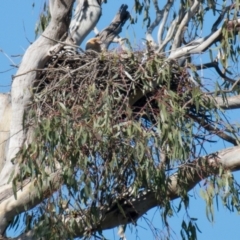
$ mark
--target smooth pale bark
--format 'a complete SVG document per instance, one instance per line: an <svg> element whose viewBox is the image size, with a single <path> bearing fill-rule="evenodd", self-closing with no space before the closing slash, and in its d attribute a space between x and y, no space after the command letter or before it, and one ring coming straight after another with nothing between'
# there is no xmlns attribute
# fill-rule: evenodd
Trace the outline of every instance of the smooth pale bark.
<svg viewBox="0 0 240 240"><path fill-rule="evenodd" d="M69 28L70 32L70 37L74 44L79 46L85 38L96 25L101 15L101 7L98 2L97 0L86 0L88 1L77 0L77 4L75 12Z"/></svg>
<svg viewBox="0 0 240 240"><path fill-rule="evenodd" d="M7 183L9 179L9 176L15 168L11 160L14 158L26 139L27 133L27 129L23 130L23 124L24 114L27 113L28 106L31 102L32 92L32 84L36 77L36 69L42 69L49 58L49 49L57 42L53 40L59 40L68 30L72 7L74 0L51 0L51 20L48 26L41 36L31 45L29 47L24 55L18 71L14 79L11 90L12 116L10 126L10 138L6 162L0 174L0 184L2 185Z"/></svg>
<svg viewBox="0 0 240 240"><path fill-rule="evenodd" d="M230 109L236 109L240 108L240 95L235 95L237 96L232 96L227 98L227 100L222 98L223 97L216 97L214 98L217 104L223 109L229 110Z"/></svg>
<svg viewBox="0 0 240 240"><path fill-rule="evenodd" d="M32 92L32 84L36 77L37 73L35 70L42 69L49 58L49 52L55 49L58 40L67 32L70 20L72 6L74 1L72 0L52 0L50 3L51 21L48 27L43 33L27 50L23 58L19 69L14 79L12 86L11 97L12 107L7 103L7 98L2 96L0 110L2 114L1 122L4 127L0 127L0 130L4 131L7 130L5 134L0 134L3 141L11 136L7 156L7 162L5 151L1 151L2 154L0 160L1 165L5 164L0 174L1 190L0 231L3 233L9 222L13 219L15 215L26 210L26 207L30 209L43 200L38 198L38 194L34 190L34 183L30 183L25 186L23 191L18 194L17 201L14 197L12 191L12 186L7 183L10 175L16 166L13 165L11 160L13 159L21 147L23 143L27 144L26 140L27 136L27 129L23 129L23 122L24 114L28 111L28 106L31 102ZM71 26L75 26L75 28L71 30L71 37L73 38L74 42L79 44L94 27L99 19L101 14L101 8L96 0L88 0L88 7L82 5L82 3L87 1L78 1L77 12L72 22ZM61 181L55 179L53 185L60 187ZM76 17L79 21L83 15L85 17L81 21L81 28L76 21ZM0 146L5 149L5 144ZM9 126L11 122L10 131L9 135ZM12 109L12 117L10 114ZM47 188L47 185L43 187Z"/></svg>
<svg viewBox="0 0 240 240"><path fill-rule="evenodd" d="M188 43L188 45L174 49L174 51L171 51L169 58L170 59L178 59L182 57L184 57L190 54L196 54L204 52L211 46L215 43L221 40L222 36L222 28L219 28L219 29L205 37L198 39L197 41L193 40L192 42ZM238 26L240 25L240 19L235 19L237 20L230 21L226 24L229 26L229 30L230 28L231 30L233 25ZM238 32L239 31L236 31L236 35Z"/></svg>
<svg viewBox="0 0 240 240"><path fill-rule="evenodd" d="M179 171L185 174L184 185L187 183L188 188L188 192L199 182L215 173L218 173L220 165L224 170L235 171L240 170L240 146L236 147L228 148L210 155L197 159L190 164L181 167L177 173L170 176L170 181L167 194L170 200L173 200L179 197L179 193L181 188L181 181L178 177ZM130 194L124 197L131 202L131 204L125 203L121 205L122 208L125 212L125 216L131 216L132 218L126 218L119 209L117 205L110 209L106 209L98 210L102 216L104 216L103 220L98 225L93 226L94 230L102 230L111 228L134 221L135 221L150 209L157 206L161 206L161 199L157 199L154 192L146 192L141 194L138 198L133 199ZM6 226L6 220L10 220L18 213L25 211L24 206L27 206L29 209L43 200L39 198L35 189L33 192L34 186L34 181L26 184L23 189L18 191L17 200L15 200L13 196L9 196L9 188L0 189L1 194L0 203L0 216L1 222L0 226L1 230ZM51 191L55 191L61 181L61 176L58 172L49 176L49 179L55 187ZM80 228L76 227L75 232L75 237L80 237L84 234ZM81 222L83 216L79 216L75 218ZM46 183L45 190L49 191ZM65 219L65 223L66 225L69 219ZM23 235L24 238L30 232ZM188 171L191 167L192 171ZM22 239L20 235L18 239Z"/></svg>
<svg viewBox="0 0 240 240"><path fill-rule="evenodd" d="M9 134L11 115L11 98L10 94L0 94L0 174L1 172L6 160L6 156L8 148L9 138Z"/></svg>

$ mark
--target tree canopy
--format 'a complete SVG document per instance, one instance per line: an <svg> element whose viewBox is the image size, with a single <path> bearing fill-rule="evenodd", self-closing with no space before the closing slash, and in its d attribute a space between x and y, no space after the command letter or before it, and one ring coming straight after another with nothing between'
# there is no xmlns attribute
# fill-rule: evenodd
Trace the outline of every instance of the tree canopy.
<svg viewBox="0 0 240 240"><path fill-rule="evenodd" d="M163 223L167 230L163 233L157 232L158 239L171 239L171 229L168 220L182 208L187 212L192 198L188 192L203 180L200 195L206 202L206 217L211 221L214 215L213 203L215 199L232 211L239 211L239 184L231 173L240 169L239 123L232 123L226 111L240 108L238 61L239 53L239 4L225 1L174 0L158 1L154 0L130 1L132 10L125 4L119 4L119 10L106 28L96 29L96 25L101 19L102 9L108 2L99 0L50 0L45 5L36 28L36 41L29 46L13 79L11 93L1 94L0 117L0 234L7 238L7 229L23 224L25 230L15 239L41 239L104 238L104 230L119 227L119 236L124 239L124 229L129 224L137 226L138 220L153 207L159 207ZM145 33L144 46L135 46L132 39L120 35L125 24L142 24ZM181 224L181 239L197 239L198 229L196 219L190 217ZM231 146L215 152L209 151L209 144L218 144L219 140ZM172 205L172 200L181 198L177 211ZM90 31L95 31L95 38L88 39ZM88 38L86 49L81 45ZM20 212L25 217L19 218Z"/></svg>

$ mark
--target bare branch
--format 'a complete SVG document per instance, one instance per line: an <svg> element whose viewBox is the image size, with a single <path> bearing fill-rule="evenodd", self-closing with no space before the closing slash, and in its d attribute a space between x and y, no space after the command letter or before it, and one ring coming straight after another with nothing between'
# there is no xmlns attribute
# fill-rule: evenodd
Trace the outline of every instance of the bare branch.
<svg viewBox="0 0 240 240"><path fill-rule="evenodd" d="M216 72L220 75L220 77L227 81L231 82L232 84L236 83L236 80L232 79L228 77L224 74L223 74L218 65L219 65L217 61L212 62L208 63L207 63L195 66L197 70L205 69L210 68L215 68Z"/></svg>
<svg viewBox="0 0 240 240"><path fill-rule="evenodd" d="M212 33L218 30L217 29L217 28L220 23L221 23L224 18L225 14L230 10L234 8L235 8L235 4L231 4L230 6L225 7L217 19L213 25L211 30L212 32Z"/></svg>
<svg viewBox="0 0 240 240"><path fill-rule="evenodd" d="M107 50L109 46L113 41L114 39L118 37L119 34L122 30L123 25L124 25L129 18L130 16L129 12L127 10L128 6L126 4L122 4L118 12L114 18L111 23L108 27L104 29L96 35L96 38L100 38L99 39L101 42L101 49L103 50Z"/></svg>
<svg viewBox="0 0 240 240"><path fill-rule="evenodd" d="M101 15L101 6L100 6L98 1L96 0L87 0L83 1L81 0L77 0L77 6L72 20L69 28L70 30L70 38L68 38L68 42L72 40L75 45L80 45L87 35L93 30L97 23Z"/></svg>
<svg viewBox="0 0 240 240"><path fill-rule="evenodd" d="M155 9L156 17L154 21L150 25L147 29L146 34L146 39L154 48L156 45L156 44L152 35L153 30L158 26L162 18L163 14L163 10L160 10L158 5L158 1L157 0L153 0L153 4Z"/></svg>
<svg viewBox="0 0 240 240"><path fill-rule="evenodd" d="M184 29L187 25L191 19L198 9L200 5L200 1L196 0L194 0L194 2L192 6L187 12L185 16L181 22L179 26L173 41L172 48L173 51L180 47L182 39L182 36Z"/></svg>
<svg viewBox="0 0 240 240"><path fill-rule="evenodd" d="M162 20L159 26L157 38L158 38L158 45L160 46L162 44L164 31L166 27L166 21L167 21L170 10L174 2L173 0L169 0L164 7L162 11L163 11L163 15Z"/></svg>
<svg viewBox="0 0 240 240"><path fill-rule="evenodd" d="M201 126L205 129L211 133L216 135L222 139L234 145L235 146L237 146L239 143L236 139L230 136L225 133L224 132L223 130L219 129L218 128L211 125L201 118L196 117L192 115L188 115Z"/></svg>
<svg viewBox="0 0 240 240"><path fill-rule="evenodd" d="M240 95L236 95L238 96L233 96L226 98L228 99L224 99L221 97L215 97L214 99L219 106L223 109L228 110L235 109L239 109L240 107Z"/></svg>
<svg viewBox="0 0 240 240"><path fill-rule="evenodd" d="M126 47L125 43L127 39L128 38L121 38L118 34L112 41L113 43L117 43L121 46L122 50L126 51L130 50ZM97 27L94 28L94 33L97 35L99 35L99 29L98 31Z"/></svg>
<svg viewBox="0 0 240 240"><path fill-rule="evenodd" d="M173 36L176 32L177 26L182 19L184 10L181 4L179 11L179 14L177 16L172 22L167 32L166 36L162 42L159 42L159 47L157 51L159 53L165 51L166 46L169 42L170 41L173 39ZM160 33L161 34L159 31L158 33L158 37ZM160 28L159 26L159 30L160 32ZM158 38L159 40L159 37Z"/></svg>
<svg viewBox="0 0 240 240"><path fill-rule="evenodd" d="M205 51L213 44L221 40L222 36L222 28L219 29L213 33L209 34L207 37L201 38L197 40L194 40L187 45L177 49L174 50L176 51L171 51L171 53L169 57L171 59L176 59L187 55L192 54L200 53ZM239 27L240 25L240 19L235 20L229 21L227 23L227 28L228 30L232 30L235 27ZM238 34L238 32L234 33L237 34Z"/></svg>
<svg viewBox="0 0 240 240"><path fill-rule="evenodd" d="M43 182L42 188L38 188L38 180L36 179L30 182L26 179L26 185L18 189L17 196L17 200L13 195L12 188L11 184L1 187L0 203L0 233L2 233L8 225L11 220L18 214L27 210L26 209L30 209L35 206L51 195L53 192L60 188L62 182L60 176L60 171L55 172L57 173L52 173L47 180ZM39 192L43 192L40 198L39 196Z"/></svg>

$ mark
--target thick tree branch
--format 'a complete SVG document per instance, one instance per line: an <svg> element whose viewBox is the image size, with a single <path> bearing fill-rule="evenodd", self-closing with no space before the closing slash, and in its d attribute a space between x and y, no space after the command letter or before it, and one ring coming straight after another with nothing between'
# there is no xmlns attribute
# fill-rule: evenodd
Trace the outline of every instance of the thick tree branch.
<svg viewBox="0 0 240 240"><path fill-rule="evenodd" d="M45 64L49 57L48 54L49 49L56 43L50 39L60 40L63 35L68 31L69 24L70 22L71 12L74 0L51 0L50 4L51 6L51 21L46 29L43 34L50 38L48 39L41 36L29 47L25 53L18 71L17 75L24 73L32 69L36 69L43 68ZM22 146L27 136L27 132L23 130L23 124L24 116L27 111L28 105L30 104L32 95L31 91L33 82L37 76L35 71L26 74L14 79L12 86L11 94L12 100L12 116L10 128L10 139L8 151L7 160L2 171L0 175L0 184L6 184L12 171L13 171L14 167L11 161L16 155L19 150Z"/></svg>
<svg viewBox="0 0 240 240"><path fill-rule="evenodd" d="M175 19L172 22L167 32L166 36L163 41L159 42L159 47L157 51L159 53L165 51L165 49L167 45L173 38L173 36L176 32L177 27L179 23L182 19L183 17L184 9L182 5L180 5L179 13ZM159 27L158 38L159 41L159 36L161 33L161 24ZM163 27L165 27L164 25Z"/></svg>
<svg viewBox="0 0 240 240"><path fill-rule="evenodd" d="M222 28L221 28L212 33L211 33L206 37L195 40L194 40L185 46L177 48L174 51L173 48L169 57L171 59L177 59L190 54L195 54L200 53L205 51L213 44L221 40L222 38ZM234 26L235 28L240 26L240 19L238 19L236 20L228 21L227 24L227 29L229 30L233 30ZM235 34L238 34L238 31L236 31Z"/></svg>
<svg viewBox="0 0 240 240"><path fill-rule="evenodd" d="M163 39L163 35L166 27L166 23L169 15L170 10L174 2L175 1L169 0L164 7L163 11L163 15L162 20L159 26L158 33L157 38L158 36L158 41L159 47L162 43Z"/></svg>
<svg viewBox="0 0 240 240"><path fill-rule="evenodd" d="M239 143L236 139L231 136L226 134L223 130L219 129L218 128L211 125L204 120L200 118L196 117L192 115L190 115L190 119L191 118L201 126L205 129L211 133L216 135L222 139L234 145L235 146L237 146Z"/></svg>
<svg viewBox="0 0 240 240"><path fill-rule="evenodd" d="M83 1L81 0L77 0L77 3L75 12L69 28L70 30L70 35L67 41L72 41L76 45L80 45L87 35L93 30L101 16L101 7L99 1L95 0L87 0Z"/></svg>
<svg viewBox="0 0 240 240"><path fill-rule="evenodd" d="M184 31L184 29L187 25L191 19L198 9L200 5L200 1L198 0L194 0L194 2L190 9L189 9L185 15L185 16L182 20L179 26L173 41L172 48L173 51L180 47L182 40L182 35Z"/></svg>
<svg viewBox="0 0 240 240"><path fill-rule="evenodd" d="M222 72L219 67L219 65L217 61L213 61L215 62L206 63L199 65L195 66L197 70L199 70L211 68L215 68L216 72L218 73L220 77L227 81L228 81L233 84L236 83L236 80L230 78L223 73Z"/></svg>
<svg viewBox="0 0 240 240"><path fill-rule="evenodd" d="M237 96L232 96L227 98L227 100L222 98L223 97L215 97L214 99L220 108L221 107L223 109L228 110L235 109L239 109L240 107L240 95L235 95Z"/></svg>
<svg viewBox="0 0 240 240"><path fill-rule="evenodd" d="M34 207L40 203L48 197L50 197L53 192L59 189L62 183L60 175L60 171L58 171L50 175L49 178L44 181L42 186L40 187L37 179L30 182L27 180L22 184L24 185L18 187L17 195L17 199L13 196L13 192L11 184L6 185L0 188L0 233L3 233L6 228L16 215Z"/></svg>
<svg viewBox="0 0 240 240"><path fill-rule="evenodd" d="M162 41L162 39L165 29L166 25L166 21L167 21L170 9L172 6L174 1L170 0L169 0L163 8L161 11L159 8L158 1L156 0L154 0L153 3L156 15L155 19L152 23L147 29L146 34L146 40L150 42L153 46L155 46L155 42L152 35L153 30L159 25L158 36L158 44L160 45ZM159 22L161 21L161 23ZM160 26L159 24L160 23Z"/></svg>
<svg viewBox="0 0 240 240"><path fill-rule="evenodd" d="M167 194L169 196L169 200L173 200L179 197L179 193L181 192L181 184L187 184L187 191L190 191L197 183L213 174L219 174L219 167L222 167L226 170L235 171L240 169L240 147L233 147L221 151L196 160L179 168L178 173L172 175L170 178ZM157 201L155 192L150 191L141 193L138 198L129 201L125 201L122 207L125 212L125 216L129 217L124 217L120 209L116 206L108 211L104 217L103 221L99 224L99 228L95 229L103 230L104 229L112 228L121 224L124 224L136 221L140 217L145 213L152 208L157 206L161 206L161 199ZM184 180L179 180L183 178L177 176L184 174L185 177ZM131 199L131 197L127 195L126 199ZM77 235L81 235L80 231ZM189 171L190 168L193 171Z"/></svg>
<svg viewBox="0 0 240 240"><path fill-rule="evenodd" d="M178 198L181 191L182 185L187 186L187 191L189 191L198 183L202 180L214 174L218 174L220 166L223 170L235 171L240 170L240 147L238 146L219 151L201 158L199 158L192 162L181 166L177 172L171 176L168 182L168 189L166 193L171 201ZM101 209L96 209L101 217L101 221L91 227L90 231L104 230L135 221L153 207L161 206L161 197L157 199L156 197L156 193L151 191L144 191L139 193L138 197L134 197L129 193L123 197L114 201L112 205ZM18 202L24 202L28 207L31 201L35 201L39 198L37 197L30 199L26 193L30 190L33 183L30 183L22 189L18 194ZM80 224L75 227L75 237L81 237L86 230L81 227L84 217L83 215L79 215L74 218ZM11 197L3 202L6 209L10 209L15 204L16 200L12 197ZM52 175L53 184L58 184L54 181L59 181L59 176ZM64 223L67 226L70 219L69 217L65 217ZM23 205L22 208L18 204L18 209L23 209ZM4 207L2 209L1 214L3 214ZM20 237L15 239L26 239ZM121 204L121 209L117 206ZM87 209L84 214L88 214ZM161 196L160 192L157 197ZM184 179L180 176L185 176ZM25 238L26 234L23 235Z"/></svg>
<svg viewBox="0 0 240 240"><path fill-rule="evenodd" d="M101 50L106 50L108 49L110 44L114 41L114 39L118 37L118 36L122 30L122 28L130 16L129 12L127 10L128 6L126 4L122 4L118 12L112 21L110 25L97 34L96 37L97 38L100 40Z"/></svg>
<svg viewBox="0 0 240 240"><path fill-rule="evenodd" d="M217 19L214 23L211 30L212 32L212 33L216 31L217 31L217 29L218 25L222 22L224 18L226 13L232 9L235 8L235 4L232 4L228 6L223 9L221 13Z"/></svg>
<svg viewBox="0 0 240 240"><path fill-rule="evenodd" d="M43 68L48 58L49 49L67 33L71 15L71 11L74 0L50 0L50 9L52 20L43 34L36 42L31 45L25 54L21 65L12 85L12 116L10 134L8 131L10 122L11 108L9 97L4 97L3 103L6 107L9 103L9 108L2 107L1 96L0 97L0 131L6 132L6 135L2 134L0 136L0 233L4 232L9 223L16 215L34 207L62 187L62 179L60 170L51 174L42 187L43 194L39 197L37 178L31 182L27 181L18 189L17 199L14 198L11 184L6 184L14 167L11 161L26 140L27 133L23 127L23 121L32 97L32 84L37 75L32 69ZM167 194L170 201L179 197L183 183L189 191L203 179L213 175L217 175L220 167L226 170L235 171L240 170L240 147L233 147L195 160L180 166L177 172L170 177L166 194L161 199L161 193L147 190L140 192L136 198L130 192L118 199L113 199L113 204L94 209L100 217L99 221L86 228L83 220L87 214L91 214L92 209L85 209L80 215L74 215L75 220L80 224L75 227L74 237L82 237L86 231L92 232L112 228L124 224L135 222L150 209L161 205ZM162 41L165 26L170 9L174 1L169 0L161 12L158 7L157 1L153 0L156 11L156 19L149 28L146 37L150 39L153 30L162 19L159 29L158 36L160 45L158 51L163 50L176 32L169 59L174 59L205 51L214 43L222 39L222 29L216 30L229 8L224 10L212 27L212 32L209 36L193 41L181 48L183 30L199 7L200 1L194 0L190 9L184 17L177 17L171 25L164 40ZM79 45L96 24L101 14L100 0L77 0L76 12L70 26L70 35L67 39ZM102 49L107 49L121 31L122 27L130 16L126 5L122 5L119 12L109 27L105 29L97 36L101 41ZM218 96L214 98L217 104L224 109L233 109L240 108L240 95L229 97L226 101ZM203 127L227 141L237 145L236 140L224 133L220 133L213 127L204 123ZM223 79L235 84L237 82L222 73L217 63L207 63L198 69L213 67ZM137 89L135 96L130 96L130 105L134 105L145 93L141 89ZM231 30L236 26L240 26L240 19L227 22L227 28ZM33 239L34 231L30 231L15 239ZM68 216L60 216L63 223L67 228L73 215ZM6 145L1 144L11 136L7 158L5 153ZM157 87L157 83L153 83L152 90ZM6 160L2 173L1 167Z"/></svg>

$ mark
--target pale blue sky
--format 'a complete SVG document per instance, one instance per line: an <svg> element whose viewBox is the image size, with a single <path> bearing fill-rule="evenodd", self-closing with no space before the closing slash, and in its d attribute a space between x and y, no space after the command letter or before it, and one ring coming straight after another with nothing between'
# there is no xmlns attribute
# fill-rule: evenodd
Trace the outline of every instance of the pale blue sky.
<svg viewBox="0 0 240 240"><path fill-rule="evenodd" d="M0 92L7 92L10 90L11 80L11 75L16 74L16 69L9 66L12 64L19 64L21 57L10 57L13 55L21 56L25 51L29 44L34 41L34 28L42 8L44 0L2 0L0 3L0 28L1 32L0 43ZM199 187L189 193L197 199L191 198L192 201L190 206L189 213L191 217L198 218L198 227L201 229L202 233L198 233L198 240L205 240L213 239L222 240L228 240L226 239L236 240L240 240L240 218L236 212L231 213L219 204L220 210L215 212L215 223L213 224L208 221L205 214L205 203L199 196ZM129 12L133 11L132 8L131 1L124 1L108 0L108 4L103 6L103 16L98 25L99 30L107 26L112 19L119 8L120 4L124 3L129 4ZM130 37L136 46L141 44L144 33L141 21L139 21L138 27L136 24L131 26L127 23L128 29L125 27L121 36L125 37ZM126 236L128 240L139 239L143 240L148 239L154 239L154 237L144 221L139 219L137 231L138 238L135 237L136 229L132 228L132 233L128 229ZM174 239L181 239L179 231L181 226L182 218L183 214L181 212L170 221L172 230L175 232ZM161 220L158 213L154 208L146 215L156 228L162 229ZM120 238L116 235L117 229L109 230L107 236L111 239L116 239ZM219 142L220 144L209 146L209 150L213 152L218 149L223 148L223 144ZM231 117L236 120L240 120L240 116L233 113ZM36 4L34 8L31 6L35 2ZM90 36L94 36L93 32Z"/></svg>

